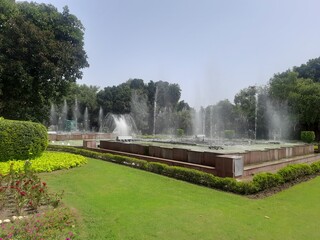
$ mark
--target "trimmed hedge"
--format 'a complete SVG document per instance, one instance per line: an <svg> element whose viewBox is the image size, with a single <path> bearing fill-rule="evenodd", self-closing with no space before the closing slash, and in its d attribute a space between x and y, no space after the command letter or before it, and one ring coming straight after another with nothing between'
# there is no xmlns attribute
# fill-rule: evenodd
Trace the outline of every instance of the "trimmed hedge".
<svg viewBox="0 0 320 240"><path fill-rule="evenodd" d="M276 174L268 173L261 173L254 176L252 181L257 187L259 191L261 191L274 187L278 186L284 183L282 176L277 173Z"/></svg>
<svg viewBox="0 0 320 240"><path fill-rule="evenodd" d="M82 155L87 157L100 159L121 164L151 172L184 181L212 188L244 195L254 194L264 190L284 184L286 182L293 181L303 176L320 173L320 162L316 162L309 165L307 164L299 164L289 165L283 168L276 173L262 173L256 174L251 182L239 182L235 179L231 178L223 178L215 176L211 174L196 170L181 167L171 166L165 164L154 162L147 162L147 161L134 158L106 153L101 153L74 147L50 145L47 149L54 151L64 151Z"/></svg>
<svg viewBox="0 0 320 240"><path fill-rule="evenodd" d="M292 164L294 165L289 165L279 170L278 173L282 178L285 182L289 182L307 175L310 175L314 173L313 169L310 165L304 164Z"/></svg>
<svg viewBox="0 0 320 240"><path fill-rule="evenodd" d="M48 139L47 130L42 124L31 122L0 119L0 161L6 161L14 159L18 160L22 160L31 159L41 156L42 152L46 149L48 143Z"/></svg>

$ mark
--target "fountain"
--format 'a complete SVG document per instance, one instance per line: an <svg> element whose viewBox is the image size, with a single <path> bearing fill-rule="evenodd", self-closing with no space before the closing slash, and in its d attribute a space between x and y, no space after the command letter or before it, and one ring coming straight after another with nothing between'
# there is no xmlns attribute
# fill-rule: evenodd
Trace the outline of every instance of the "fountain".
<svg viewBox="0 0 320 240"><path fill-rule="evenodd" d="M101 106L100 106L98 118L99 130L99 132L102 132L103 130L103 110Z"/></svg>
<svg viewBox="0 0 320 240"><path fill-rule="evenodd" d="M254 133L254 137L256 141L257 139L257 125L258 109L258 92L256 92L255 95L255 118Z"/></svg>
<svg viewBox="0 0 320 240"><path fill-rule="evenodd" d="M86 106L84 114L84 128L86 132L89 131L89 118L88 109Z"/></svg>
<svg viewBox="0 0 320 240"><path fill-rule="evenodd" d="M199 110L195 110L193 118L193 133L197 141L198 140L204 141L205 135L206 137L206 132L205 128L206 124L205 125L206 115L205 111L202 107Z"/></svg>
<svg viewBox="0 0 320 240"><path fill-rule="evenodd" d="M156 132L156 119L157 103L158 91L158 87L156 87L155 95L154 104L153 120L153 136L155 136Z"/></svg>
<svg viewBox="0 0 320 240"><path fill-rule="evenodd" d="M111 132L119 136L128 136L136 133L137 131L136 125L134 120L130 114L120 114L122 115L109 113L104 119L103 125L103 129L107 129L107 132Z"/></svg>
<svg viewBox="0 0 320 240"><path fill-rule="evenodd" d="M55 106L52 102L51 104L50 111L50 125L49 127L51 131L57 131L58 129L57 114L56 109L55 111Z"/></svg>
<svg viewBox="0 0 320 240"><path fill-rule="evenodd" d="M79 130L78 125L78 120L80 116L80 113L78 103L77 98L75 98L75 102L73 112L74 130L77 131ZM73 125L71 128L71 130L73 130L72 127L73 129Z"/></svg>

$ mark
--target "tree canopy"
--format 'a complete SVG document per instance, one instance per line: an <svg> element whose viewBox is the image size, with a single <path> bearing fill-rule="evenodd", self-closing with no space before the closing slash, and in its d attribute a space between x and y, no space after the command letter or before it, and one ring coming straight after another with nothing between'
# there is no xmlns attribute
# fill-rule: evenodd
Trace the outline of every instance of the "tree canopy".
<svg viewBox="0 0 320 240"><path fill-rule="evenodd" d="M43 114L48 111L50 101L62 101L62 97L67 94L70 84L78 79L82 78L82 68L88 67L87 56L84 50L83 36L84 34L84 28L79 20L74 15L70 14L66 6L61 14L53 5L23 2L15 3L8 0L0 0L0 115L12 119L20 119L38 121L43 122L49 115Z"/></svg>

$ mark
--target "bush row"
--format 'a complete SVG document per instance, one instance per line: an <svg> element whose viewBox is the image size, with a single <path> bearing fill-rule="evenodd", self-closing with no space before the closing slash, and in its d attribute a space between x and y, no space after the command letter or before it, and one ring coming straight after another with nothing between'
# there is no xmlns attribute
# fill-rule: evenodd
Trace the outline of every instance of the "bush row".
<svg viewBox="0 0 320 240"><path fill-rule="evenodd" d="M47 130L42 124L24 121L19 121L0 119L0 161L6 161L14 159L20 160L31 159L39 157L46 148L48 143L48 139Z"/></svg>
<svg viewBox="0 0 320 240"><path fill-rule="evenodd" d="M303 164L288 165L287 167L283 168L274 174L270 173L260 173L254 176L253 180L250 182L240 182L232 178L223 178L215 176L211 174L192 169L185 168L181 167L171 166L165 164L154 162L150 162L134 158L106 153L101 153L74 147L50 145L47 149L55 151L64 151L82 155L87 157L100 159L125 165L173 178L208 187L244 195L252 194L274 187L279 186L284 183L292 181L307 175L316 174L320 172L320 162L311 163L311 165Z"/></svg>

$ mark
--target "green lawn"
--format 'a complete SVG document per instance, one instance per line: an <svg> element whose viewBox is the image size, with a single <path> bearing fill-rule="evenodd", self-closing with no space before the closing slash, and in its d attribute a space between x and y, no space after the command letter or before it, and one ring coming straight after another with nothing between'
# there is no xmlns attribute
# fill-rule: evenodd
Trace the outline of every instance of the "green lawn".
<svg viewBox="0 0 320 240"><path fill-rule="evenodd" d="M204 239L291 239L320 239L320 181L319 177L308 182L300 184L290 189L268 198L260 200L254 200L243 197L198 186L143 171L98 160L90 159L88 164L80 168L52 173L41 174L42 178L48 182L49 188L55 191L65 190L64 201L68 206L76 208L83 219L82 232L88 234L82 239Z"/></svg>

